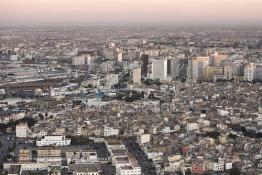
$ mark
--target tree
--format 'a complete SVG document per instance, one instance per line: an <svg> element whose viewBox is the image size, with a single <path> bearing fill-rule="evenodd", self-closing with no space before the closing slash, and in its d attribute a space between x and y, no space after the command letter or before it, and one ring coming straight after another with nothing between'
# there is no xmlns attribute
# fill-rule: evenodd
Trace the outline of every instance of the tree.
<svg viewBox="0 0 262 175"><path fill-rule="evenodd" d="M240 173L239 169L235 166L233 166L232 169L231 169L229 174L232 175L240 175Z"/></svg>
<svg viewBox="0 0 262 175"><path fill-rule="evenodd" d="M185 175L191 175L192 174L191 169L188 168L185 173Z"/></svg>
<svg viewBox="0 0 262 175"><path fill-rule="evenodd" d="M45 119L44 118L44 115L41 113L39 113L38 116L40 119L41 120Z"/></svg>
<svg viewBox="0 0 262 175"><path fill-rule="evenodd" d="M234 134L230 133L228 136L228 138L235 140L236 140L237 136Z"/></svg>
<svg viewBox="0 0 262 175"><path fill-rule="evenodd" d="M22 123L25 122L27 123L29 127L30 127L34 126L37 122L34 118L28 117L24 117L26 118L23 118L19 120L18 120L15 122L16 124L22 122Z"/></svg>

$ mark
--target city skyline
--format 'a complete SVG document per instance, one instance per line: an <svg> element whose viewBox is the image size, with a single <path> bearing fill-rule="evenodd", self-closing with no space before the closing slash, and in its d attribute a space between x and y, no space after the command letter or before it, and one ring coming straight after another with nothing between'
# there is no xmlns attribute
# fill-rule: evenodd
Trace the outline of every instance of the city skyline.
<svg viewBox="0 0 262 175"><path fill-rule="evenodd" d="M0 0L0 174L21 175L166 175L262 175L262 34L262 0Z"/></svg>
<svg viewBox="0 0 262 175"><path fill-rule="evenodd" d="M70 26L111 25L115 26L123 25L127 26L132 25L142 25L140 26L155 25L182 26L232 26L236 25L251 26L260 26L262 18L262 1L258 0L252 0L248 1L244 0L167 0L144 0L140 1L136 0L74 0L40 0L36 1L32 0L14 0L10 1L4 0L0 0L0 20L1 22L0 27L13 26Z"/></svg>

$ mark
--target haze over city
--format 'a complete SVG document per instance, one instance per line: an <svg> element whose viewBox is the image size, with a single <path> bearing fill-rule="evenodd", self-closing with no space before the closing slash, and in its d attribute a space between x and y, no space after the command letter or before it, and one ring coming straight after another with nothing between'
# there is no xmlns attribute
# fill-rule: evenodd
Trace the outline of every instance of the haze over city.
<svg viewBox="0 0 262 175"><path fill-rule="evenodd" d="M120 26L121 25L158 25L181 26L190 26L194 25L199 26L203 25L208 26L221 26L248 25L257 26L261 25L262 17L262 0L0 0L0 27L11 26L69 26L112 25Z"/></svg>
<svg viewBox="0 0 262 175"><path fill-rule="evenodd" d="M262 16L262 0L0 0L0 175L262 175Z"/></svg>

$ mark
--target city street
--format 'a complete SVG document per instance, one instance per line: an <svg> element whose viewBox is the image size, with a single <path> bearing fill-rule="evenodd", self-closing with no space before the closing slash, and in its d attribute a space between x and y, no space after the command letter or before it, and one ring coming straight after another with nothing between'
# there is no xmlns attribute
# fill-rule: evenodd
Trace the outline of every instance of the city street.
<svg viewBox="0 0 262 175"><path fill-rule="evenodd" d="M139 146L136 142L135 138L128 138L123 141L128 151L130 151L134 156L137 160L140 166L141 166L142 172L145 175L156 175L155 168L152 162L153 161L148 160L146 154L141 150Z"/></svg>
<svg viewBox="0 0 262 175"><path fill-rule="evenodd" d="M15 142L15 136L13 135L1 135L0 138L2 145L1 143L0 152L0 161L1 165L5 160L4 160L6 156L7 156L9 152L8 153L8 149L12 147Z"/></svg>

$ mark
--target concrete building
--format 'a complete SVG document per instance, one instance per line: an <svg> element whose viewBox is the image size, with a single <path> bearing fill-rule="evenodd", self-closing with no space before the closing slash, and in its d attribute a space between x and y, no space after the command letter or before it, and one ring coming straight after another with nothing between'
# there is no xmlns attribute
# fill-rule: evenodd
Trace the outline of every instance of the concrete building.
<svg viewBox="0 0 262 175"><path fill-rule="evenodd" d="M68 171L74 175L99 175L103 172L102 171L100 164L94 163L95 164L86 163L83 163L79 164L70 164L68 167Z"/></svg>
<svg viewBox="0 0 262 175"><path fill-rule="evenodd" d="M28 134L29 130L28 125L27 123L21 123L17 125L16 126L16 137L19 138L27 138L29 133Z"/></svg>
<svg viewBox="0 0 262 175"><path fill-rule="evenodd" d="M224 74L223 72L224 76L224 79L229 80L231 80L233 77L233 70L232 66L225 66L224 69Z"/></svg>
<svg viewBox="0 0 262 175"><path fill-rule="evenodd" d="M187 123L187 127L186 128L188 133L190 131L199 130L199 125L196 123Z"/></svg>
<svg viewBox="0 0 262 175"><path fill-rule="evenodd" d="M137 140L140 145L147 144L145 143L150 143L151 135L149 134L140 134L139 136L138 134Z"/></svg>
<svg viewBox="0 0 262 175"><path fill-rule="evenodd" d="M122 62L123 58L123 56L122 52L118 52L117 55L117 62Z"/></svg>
<svg viewBox="0 0 262 175"><path fill-rule="evenodd" d="M200 79L204 79L204 70L209 64L209 58L208 56L206 57L197 57L192 60L192 80L195 81L199 80Z"/></svg>
<svg viewBox="0 0 262 175"><path fill-rule="evenodd" d="M73 57L72 60L72 65L85 65L86 63L86 58L83 56L75 56L77 57Z"/></svg>
<svg viewBox="0 0 262 175"><path fill-rule="evenodd" d="M20 149L19 151L19 155L18 162L21 162L19 163L24 162L31 162L32 158L32 154L31 150L27 149Z"/></svg>
<svg viewBox="0 0 262 175"><path fill-rule="evenodd" d="M133 83L136 84L140 85L141 83L141 68L136 68L134 69L133 70Z"/></svg>
<svg viewBox="0 0 262 175"><path fill-rule="evenodd" d="M73 147L65 151L67 163L74 162L79 164L80 163L93 163L98 161L97 152L94 150L90 150L80 147Z"/></svg>
<svg viewBox="0 0 262 175"><path fill-rule="evenodd" d="M213 66L218 67L216 66L221 66L222 61L227 60L228 59L228 55L225 55L218 52L216 52L210 56L210 65Z"/></svg>
<svg viewBox="0 0 262 175"><path fill-rule="evenodd" d="M61 164L61 159L62 161L61 154L61 150L59 148L51 147L42 147L37 150L37 162L40 163L52 163L54 166L54 164L59 165Z"/></svg>
<svg viewBox="0 0 262 175"><path fill-rule="evenodd" d="M106 75L107 87L110 88L114 85L118 84L119 82L119 74L108 74Z"/></svg>
<svg viewBox="0 0 262 175"><path fill-rule="evenodd" d="M147 69L149 61L149 56L144 54L141 55L142 66L141 71L143 76L146 76L148 71Z"/></svg>
<svg viewBox="0 0 262 175"><path fill-rule="evenodd" d="M213 80L216 75L223 75L223 71L222 67L208 67L204 68L204 78L206 81L210 81Z"/></svg>
<svg viewBox="0 0 262 175"><path fill-rule="evenodd" d="M254 78L255 80L259 80L262 81L262 64L258 64L260 65L256 65L255 70L255 74Z"/></svg>
<svg viewBox="0 0 262 175"><path fill-rule="evenodd" d="M216 161L213 165L213 171L220 172L220 171L224 171L225 165L224 160L223 159L219 159L217 163Z"/></svg>
<svg viewBox="0 0 262 175"><path fill-rule="evenodd" d="M66 139L65 136L46 136L40 140L37 140L36 142L36 146L66 146L70 145L71 141L71 139Z"/></svg>
<svg viewBox="0 0 262 175"><path fill-rule="evenodd" d="M152 64L152 79L155 79L166 80L168 75L167 72L168 74L167 69L167 60L154 60Z"/></svg>
<svg viewBox="0 0 262 175"><path fill-rule="evenodd" d="M248 81L253 81L255 78L255 70L256 66L255 65L251 63L251 64L246 65L244 71L244 79Z"/></svg>
<svg viewBox="0 0 262 175"><path fill-rule="evenodd" d="M113 136L117 136L119 133L119 129L111 127L105 126L104 129L104 136L106 137Z"/></svg>

